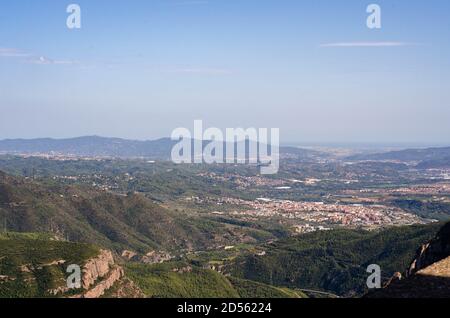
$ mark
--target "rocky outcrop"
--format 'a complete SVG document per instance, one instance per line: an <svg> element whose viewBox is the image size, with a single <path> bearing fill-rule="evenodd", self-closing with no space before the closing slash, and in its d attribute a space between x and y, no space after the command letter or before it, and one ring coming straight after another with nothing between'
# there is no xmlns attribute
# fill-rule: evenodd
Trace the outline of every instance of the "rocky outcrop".
<svg viewBox="0 0 450 318"><path fill-rule="evenodd" d="M16 280L16 278L10 277L6 275L0 275L0 283L11 281L12 281Z"/></svg>
<svg viewBox="0 0 450 318"><path fill-rule="evenodd" d="M164 251L160 251L154 250L150 251L144 255L136 253L136 252L128 250L123 250L121 254L122 258L128 261L145 263L146 264L157 264L162 263L168 261L169 261L174 257L169 253Z"/></svg>
<svg viewBox="0 0 450 318"><path fill-rule="evenodd" d="M128 260L131 260L137 256L137 253L132 251L126 250L124 250L121 255L124 258Z"/></svg>
<svg viewBox="0 0 450 318"><path fill-rule="evenodd" d="M435 263L417 272L417 275L421 275L428 276L438 277L450 279L450 257L448 257Z"/></svg>
<svg viewBox="0 0 450 318"><path fill-rule="evenodd" d="M383 289L371 292L365 296L368 298L446 298L450 297L450 222L439 231L435 238L428 243L421 246L407 271L404 280L399 273L389 281Z"/></svg>
<svg viewBox="0 0 450 318"><path fill-rule="evenodd" d="M102 296L115 284L119 282L124 276L124 272L123 268L115 264L114 258L111 251L105 250L101 250L98 256L87 261L82 270L82 287L84 291L82 293L72 297L73 298L98 298Z"/></svg>
<svg viewBox="0 0 450 318"><path fill-rule="evenodd" d="M150 251L145 255L141 258L141 262L147 264L156 264L165 262L170 260L174 257L168 253L164 251Z"/></svg>
<svg viewBox="0 0 450 318"><path fill-rule="evenodd" d="M114 287L109 290L106 296L106 297L113 298L146 298L146 296L142 291L134 282L129 279L125 277L119 281Z"/></svg>
<svg viewBox="0 0 450 318"><path fill-rule="evenodd" d="M177 268L172 269L172 273L173 272L181 274L190 273L193 271L193 268L190 266L185 266L187 267Z"/></svg>
<svg viewBox="0 0 450 318"><path fill-rule="evenodd" d="M398 281L402 280L403 277L401 273L400 272L396 272L389 280L384 286L384 288L385 288Z"/></svg>
<svg viewBox="0 0 450 318"><path fill-rule="evenodd" d="M428 243L424 245L419 249L415 258L407 272L407 277L411 276L426 268L431 265L444 259L450 256L450 222L442 228L434 239Z"/></svg>
<svg viewBox="0 0 450 318"><path fill-rule="evenodd" d="M101 250L99 255L95 258L89 260L84 266L82 270L82 285L83 289L87 290L93 285L94 285L97 280L106 276L110 271L110 269L115 262L111 251L105 250Z"/></svg>
<svg viewBox="0 0 450 318"><path fill-rule="evenodd" d="M98 298L102 297L121 298L141 298L146 296L132 281L125 277L124 269L115 262L112 252L108 250L100 250L99 254L95 257L88 260L82 268L81 288L76 295L70 294L71 291L66 284L51 290L47 291L49 295L73 298ZM59 261L50 263L54 266L62 265L65 262ZM30 267L24 267L25 272ZM6 279L0 276L0 281Z"/></svg>
<svg viewBox="0 0 450 318"><path fill-rule="evenodd" d="M118 266L117 266L112 269L111 269L106 278L102 280L96 285L94 287L83 294L83 298L98 298L104 295L107 290L108 290L124 276L124 272L122 268Z"/></svg>

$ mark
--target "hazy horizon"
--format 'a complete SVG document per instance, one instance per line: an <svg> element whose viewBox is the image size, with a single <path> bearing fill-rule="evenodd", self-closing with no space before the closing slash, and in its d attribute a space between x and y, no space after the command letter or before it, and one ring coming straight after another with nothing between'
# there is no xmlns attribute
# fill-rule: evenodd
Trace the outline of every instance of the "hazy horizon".
<svg viewBox="0 0 450 318"><path fill-rule="evenodd" d="M388 148L396 149L419 148L446 147L450 147L450 142L446 143L407 142L350 142L328 141L283 141L282 139L280 145L286 147L313 148L329 148L370 149L390 149ZM126 138L118 136L85 135L79 135L81 136L75 136L62 138L54 137L15 138L8 138L0 139L0 141L19 140L42 140L46 139L55 140L67 140L83 138L95 138L118 139L133 141L139 141L143 142L150 141L155 141L163 139L170 139L170 136L166 136L152 139Z"/></svg>
<svg viewBox="0 0 450 318"><path fill-rule="evenodd" d="M223 0L197 1L162 0L146 1L73 1L81 6L82 29L70 30L66 25L68 3L48 0L38 1L21 0L0 3L0 139L31 138L63 138L94 135L119 137L127 139L150 140L166 137L177 127L192 129L194 120L202 119L207 127L280 128L281 143L348 144L413 144L450 145L450 84L450 31L448 15L450 2L442 0L430 2L401 0L393 2L386 0L373 1L382 7L382 29L372 30L366 27L368 1L254 1Z"/></svg>

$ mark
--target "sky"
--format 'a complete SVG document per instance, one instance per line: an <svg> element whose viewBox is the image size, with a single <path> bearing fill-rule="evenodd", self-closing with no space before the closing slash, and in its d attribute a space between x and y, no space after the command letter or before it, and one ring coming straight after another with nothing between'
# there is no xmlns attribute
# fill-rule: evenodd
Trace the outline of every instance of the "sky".
<svg viewBox="0 0 450 318"><path fill-rule="evenodd" d="M391 143L396 142L450 144L450 2L446 0L203 0L13 0L0 0L0 139L53 137L58 138L92 135L146 140L170 136L174 128L185 127L192 130L194 120L203 120L205 127L232 128L280 128L281 142L346 142ZM81 9L81 29L69 29L66 24L68 4L77 3ZM381 29L368 29L366 8L373 2L381 7Z"/></svg>

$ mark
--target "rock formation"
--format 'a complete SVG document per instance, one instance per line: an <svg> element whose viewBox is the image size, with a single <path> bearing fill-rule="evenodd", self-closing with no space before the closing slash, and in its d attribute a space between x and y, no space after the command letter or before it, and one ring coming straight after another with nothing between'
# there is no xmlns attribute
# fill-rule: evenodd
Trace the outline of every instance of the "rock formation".
<svg viewBox="0 0 450 318"><path fill-rule="evenodd" d="M439 231L435 238L428 243L421 246L410 266L406 271L405 278L402 279L399 273L389 281L383 289L370 292L365 296L368 298L446 298L450 297L450 222Z"/></svg>
<svg viewBox="0 0 450 318"><path fill-rule="evenodd" d="M95 258L89 260L84 266L82 272L83 272L82 279L82 285L83 289L87 290L93 285L94 285L97 280L106 276L109 272L112 265L114 265L114 259L111 251L101 250L99 255Z"/></svg>
<svg viewBox="0 0 450 318"><path fill-rule="evenodd" d="M117 266L112 269L111 269L106 278L102 280L96 285L94 287L83 294L83 298L98 298L104 295L106 291L110 289L115 283L120 281L124 275L124 272L122 268L118 266Z"/></svg>
<svg viewBox="0 0 450 318"><path fill-rule="evenodd" d="M411 276L433 264L442 260L450 256L450 223L442 228L434 239L428 243L424 245L419 249L415 258L407 272L407 277Z"/></svg>
<svg viewBox="0 0 450 318"><path fill-rule="evenodd" d="M101 250L98 256L87 261L82 270L82 288L86 291L73 297L74 298L98 298L104 295L112 286L120 281L124 276L124 271L122 267L118 266L115 262L111 251L105 250Z"/></svg>

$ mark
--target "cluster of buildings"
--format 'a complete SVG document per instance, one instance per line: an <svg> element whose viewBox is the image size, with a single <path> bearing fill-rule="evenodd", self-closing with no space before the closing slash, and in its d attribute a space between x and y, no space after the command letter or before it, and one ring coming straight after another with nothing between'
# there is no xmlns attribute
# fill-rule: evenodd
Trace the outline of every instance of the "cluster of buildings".
<svg viewBox="0 0 450 318"><path fill-rule="evenodd" d="M236 217L267 218L280 218L290 220L298 224L296 232L309 232L319 230L327 230L327 225L339 225L349 227L354 227L373 228L394 225L406 225L426 223L426 221L399 208L382 205L358 204L329 204L321 202L301 202L286 200L274 200L266 198L259 198L253 201L231 198L222 198L218 199L206 198L200 200L210 203L214 201L218 205L231 205L234 209L226 214Z"/></svg>
<svg viewBox="0 0 450 318"><path fill-rule="evenodd" d="M286 218L321 224L331 224L360 227L372 227L392 225L405 225L423 223L423 220L416 216L397 208L389 207L381 205L355 205L333 204L325 204L322 202L298 202L286 200L276 200L270 202L258 200L250 203L250 209L237 213L261 216L280 216Z"/></svg>

